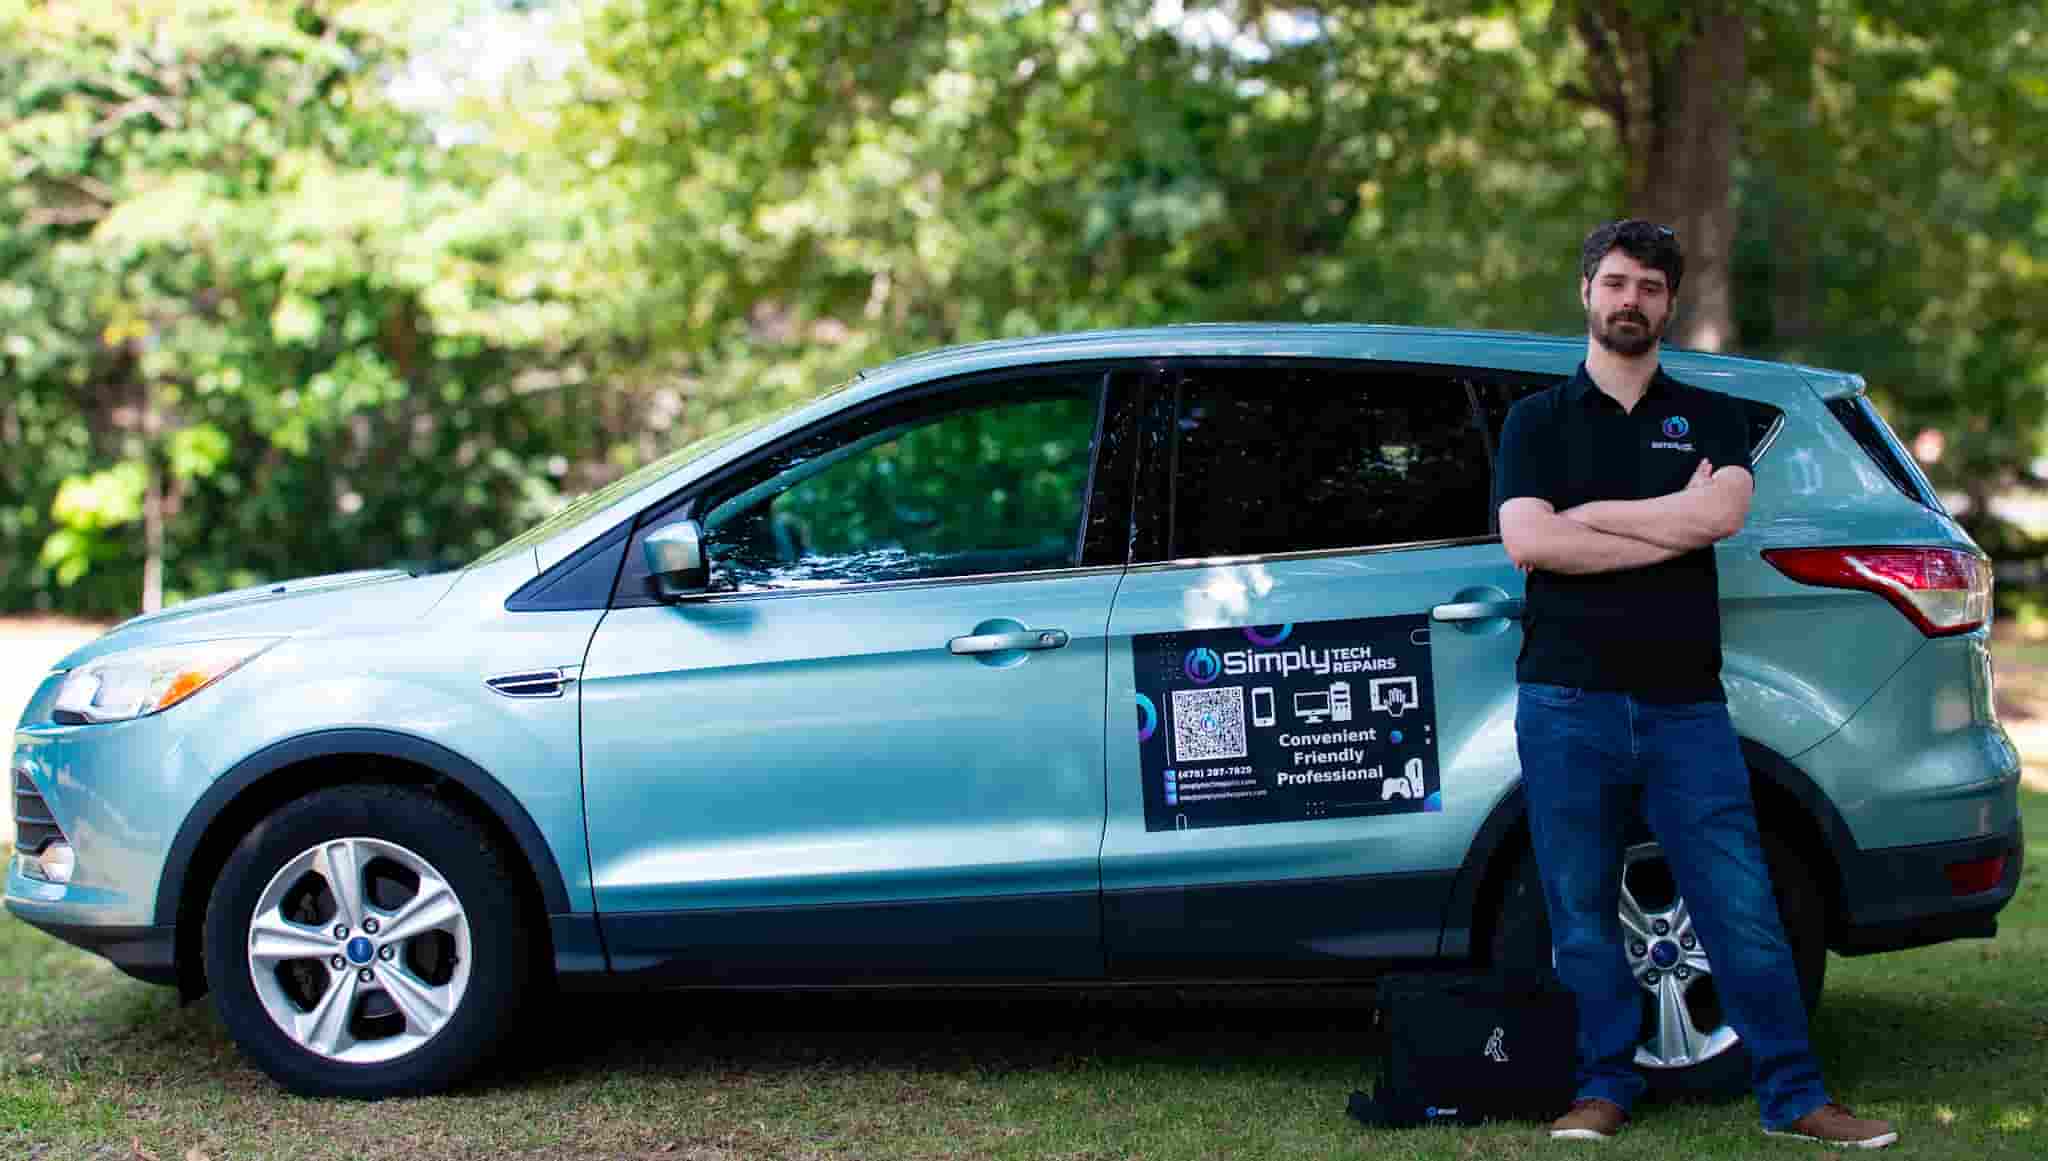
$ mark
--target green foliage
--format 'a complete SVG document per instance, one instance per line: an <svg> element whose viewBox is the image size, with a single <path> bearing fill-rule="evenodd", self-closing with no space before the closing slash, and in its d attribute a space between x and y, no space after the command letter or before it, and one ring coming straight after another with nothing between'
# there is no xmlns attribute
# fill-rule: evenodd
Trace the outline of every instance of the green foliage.
<svg viewBox="0 0 2048 1161"><path fill-rule="evenodd" d="M141 520L148 473L143 464L129 459L105 470L66 478L59 484L50 509L57 527L44 542L37 559L41 566L52 569L58 585L70 587L95 566L120 559L120 546L108 533Z"/></svg>
<svg viewBox="0 0 2048 1161"><path fill-rule="evenodd" d="M622 192L638 244L623 332L702 354L690 362L706 390L801 379L798 363L834 374L876 357L945 342L1058 329L1236 318L1377 321L1571 331L1579 325L1570 272L1582 232L1619 208L1623 127L1586 103L1586 71L1613 63L1585 38L1575 3L1310 4L1276 24L1272 5L1223 3L1189 10L1148 3L938 4L876 0L849 8L677 0L604 4L589 23L588 64L554 139L583 162L581 182ZM2048 283L2048 161L2037 129L2048 101L2048 10L2019 4L1988 21L1972 6L1860 0L1777 0L1747 6L1735 187L1740 226L1733 271L1740 351L1861 370L1902 429L1945 428L1952 453L1934 468L1943 483L1988 494L2018 477L2048 433ZM1683 39L1693 5L1627 0L1628 26Z"/></svg>
<svg viewBox="0 0 2048 1161"><path fill-rule="evenodd" d="M1511 21L1441 21L1421 5L1326 13L1321 36L1248 55L1192 41L1145 4L952 5L880 4L818 12L787 4L608 5L589 39L594 75L568 124L589 178L647 192L635 213L652 223L644 317L705 342L746 335L759 353L835 338L854 360L951 341L1070 328L1225 318L1384 319L1390 321L1568 321L1574 312L1551 261L1530 259L1548 241L1568 253L1580 220L1536 213L1538 236L1506 239L1499 221L1547 203L1595 201L1612 174L1570 112L1529 103L1518 79L1536 67Z"/></svg>
<svg viewBox="0 0 2048 1161"><path fill-rule="evenodd" d="M385 90L403 24L391 5L322 6L253 0L9 7L0 18L0 161L18 179L0 205L0 419L19 452L0 468L0 603L103 613L131 610L140 591L144 524L152 503L162 511L168 595L196 594L248 579L395 562L428 563L470 556L558 502L550 460L579 455L594 439L583 414L563 393L524 377L551 372L575 350L574 289L546 274L544 249L564 233L511 157L436 149L420 119L395 107Z"/></svg>
<svg viewBox="0 0 2048 1161"><path fill-rule="evenodd" d="M1770 43L1746 128L1751 152L1743 189L1744 246L1738 262L1745 340L1764 353L1860 370L1906 439L1927 426L1946 432L1947 451L1930 469L1941 485L1972 494L1976 532L1993 538L1983 502L2026 474L2028 463L2048 450L2048 329L2048 153L2039 130L2048 109L2048 10L2036 4L1997 5L1995 16L1976 4L1828 0L1811 5L1802 38Z"/></svg>
<svg viewBox="0 0 2048 1161"><path fill-rule="evenodd" d="M594 0L589 4L142 0L115 5L0 3L0 440L0 606L124 613L138 596L154 520L170 599L264 576L468 558L562 503L690 441L804 398L878 360L943 343L1062 329L1230 319L1372 321L1567 331L1580 325L1572 278L1578 238L1622 200L1621 127L1586 102L1585 77L1603 63L1566 0L1308 4L886 0ZM1988 496L2048 448L2048 159L2037 128L2048 109L2048 10L2012 4L1991 20L1960 0L1772 0L1747 12L1733 275L1740 350L1862 370L1902 431L1942 428L1949 452L1930 469L1944 485ZM519 19L531 49L553 28L566 70L532 65L488 85L465 37ZM427 108L400 102L396 81L418 66L464 85L462 98ZM1691 5L1623 0L1631 26L1683 38Z"/></svg>

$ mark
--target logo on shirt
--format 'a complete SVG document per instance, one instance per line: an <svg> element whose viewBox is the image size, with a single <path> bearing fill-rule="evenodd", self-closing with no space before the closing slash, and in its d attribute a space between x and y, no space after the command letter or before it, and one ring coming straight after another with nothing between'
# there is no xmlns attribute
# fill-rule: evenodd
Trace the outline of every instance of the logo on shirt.
<svg viewBox="0 0 2048 1161"><path fill-rule="evenodd" d="M1696 450L1694 444L1684 441L1690 430L1689 420L1682 416L1670 416L1662 422L1662 433L1666 438L1662 440L1653 440L1648 444L1652 449L1684 451L1688 452Z"/></svg>

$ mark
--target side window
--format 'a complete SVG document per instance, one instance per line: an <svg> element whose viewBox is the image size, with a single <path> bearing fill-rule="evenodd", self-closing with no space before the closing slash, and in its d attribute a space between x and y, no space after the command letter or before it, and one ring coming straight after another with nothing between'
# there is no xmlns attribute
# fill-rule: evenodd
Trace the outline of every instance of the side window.
<svg viewBox="0 0 2048 1161"><path fill-rule="evenodd" d="M1487 536L1490 477L1487 449L1464 382L1410 372L1362 369L1189 369L1178 386L1174 436L1169 557L1179 559L1408 543Z"/></svg>
<svg viewBox="0 0 2048 1161"><path fill-rule="evenodd" d="M700 509L717 588L740 592L829 587L846 584L1014 572L1077 564L1103 376L1084 378L1014 382L864 415L783 450L759 468L719 489Z"/></svg>
<svg viewBox="0 0 2048 1161"><path fill-rule="evenodd" d="M1490 467L1499 445L1499 438L1509 411L1515 403L1527 396L1562 382L1562 376L1530 377L1472 382L1472 390L1484 420Z"/></svg>
<svg viewBox="0 0 2048 1161"><path fill-rule="evenodd" d="M1514 404L1523 398L1561 382L1563 377L1518 376L1484 381L1472 381L1470 386L1484 425L1489 477L1496 469L1500 438L1507 415ZM1489 534L1498 535L1498 512L1492 508L1489 494L1488 526Z"/></svg>

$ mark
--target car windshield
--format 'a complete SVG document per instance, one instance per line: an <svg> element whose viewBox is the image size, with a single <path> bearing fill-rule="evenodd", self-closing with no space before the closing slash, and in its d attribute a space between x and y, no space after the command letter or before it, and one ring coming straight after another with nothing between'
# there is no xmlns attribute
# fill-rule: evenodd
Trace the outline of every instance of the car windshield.
<svg viewBox="0 0 2048 1161"><path fill-rule="evenodd" d="M813 402L814 398L799 401L751 419L738 422L676 450L604 486L582 495L538 524L498 545L473 561L469 567L490 564L534 545L669 473ZM841 383L825 395L836 394L851 384Z"/></svg>

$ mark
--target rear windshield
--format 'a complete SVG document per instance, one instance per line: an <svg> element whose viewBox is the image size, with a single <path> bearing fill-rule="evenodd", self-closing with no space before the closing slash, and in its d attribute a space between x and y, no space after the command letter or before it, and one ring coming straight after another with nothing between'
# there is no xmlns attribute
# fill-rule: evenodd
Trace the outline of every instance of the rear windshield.
<svg viewBox="0 0 2048 1161"><path fill-rule="evenodd" d="M1911 464L1904 449L1883 419L1863 394L1828 400L1828 408L1886 476L1906 497L1935 511L1944 511L1943 507L1918 471Z"/></svg>

